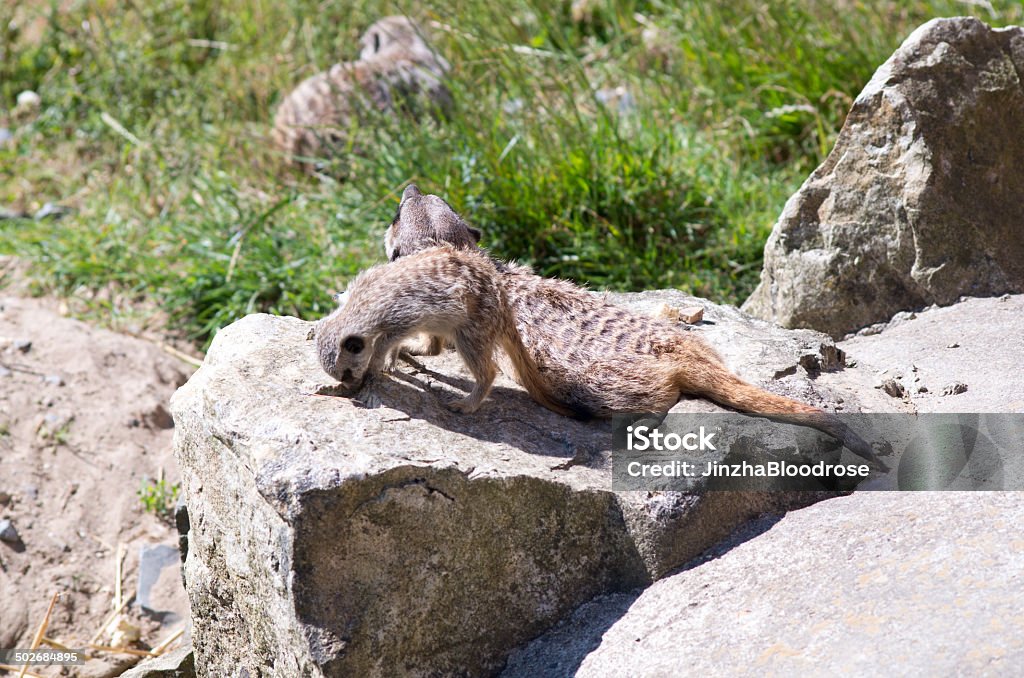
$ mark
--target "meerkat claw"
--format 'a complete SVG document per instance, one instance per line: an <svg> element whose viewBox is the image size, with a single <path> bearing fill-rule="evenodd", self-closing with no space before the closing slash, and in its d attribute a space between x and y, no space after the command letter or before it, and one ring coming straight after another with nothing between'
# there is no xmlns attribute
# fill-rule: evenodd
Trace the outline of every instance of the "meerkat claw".
<svg viewBox="0 0 1024 678"><path fill-rule="evenodd" d="M452 411L464 414L470 414L476 411L480 407L480 403L472 403L469 398L465 398L450 403L446 406Z"/></svg>

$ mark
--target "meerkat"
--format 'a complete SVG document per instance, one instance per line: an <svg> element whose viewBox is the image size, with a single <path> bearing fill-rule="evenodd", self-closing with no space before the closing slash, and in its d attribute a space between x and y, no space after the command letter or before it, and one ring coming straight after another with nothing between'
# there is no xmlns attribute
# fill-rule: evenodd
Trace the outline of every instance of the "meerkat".
<svg viewBox="0 0 1024 678"><path fill-rule="evenodd" d="M435 224L439 231L435 232L426 229L416 232L406 228L402 233L403 245L411 254L430 247L444 244L460 249L475 249L481 235L480 231L463 222L449 224L445 217L453 210L444 200L434 195L423 195L415 184L409 184L403 192L392 226L385 232L385 253L390 262L402 256L397 240L396 226L404 209L407 218L418 222ZM409 355L435 356L440 354L445 346L442 337L422 334L414 340L403 344L399 350Z"/></svg>
<svg viewBox="0 0 1024 678"><path fill-rule="evenodd" d="M737 410L782 421L814 427L840 440L852 451L884 469L871 447L837 418L816 407L768 391L747 382L728 370L716 352L702 338L663 319L638 315L614 305L568 281L541 277L525 266L497 261L493 262L514 317L515 328L537 374L531 378L530 394L540 388L546 398L579 418L606 417L621 413L666 413L684 394L699 396ZM386 248L396 264L417 251L417 247L445 241L461 251L479 251L480 231L471 228L447 203L437 196L424 195L413 186L407 188L395 219L386 230Z"/></svg>
<svg viewBox="0 0 1024 678"><path fill-rule="evenodd" d="M344 139L354 117L369 109L389 111L412 102L417 95L424 95L441 111L447 110L451 103L450 93L441 80L450 69L448 62L431 48L417 24L405 16L388 16L374 23L360 39L360 58L353 62L335 64L330 69L307 78L283 99L276 113L272 133L273 141L292 163L310 171L315 167L314 161L329 147Z"/></svg>
<svg viewBox="0 0 1024 678"><path fill-rule="evenodd" d="M550 409L565 414L569 412L550 399L535 378L538 372L515 329L514 315L500 282L500 277L491 259L476 252L443 245L422 250L393 263L373 267L359 274L348 287L343 305L316 325L315 337L319 360L324 370L348 388L359 388L369 376L394 367L397 349L405 339L420 332L450 340L476 381L468 397L448 405L454 410L465 413L475 412L489 393L497 373L495 351L500 347L509 364L510 375L536 399Z"/></svg>

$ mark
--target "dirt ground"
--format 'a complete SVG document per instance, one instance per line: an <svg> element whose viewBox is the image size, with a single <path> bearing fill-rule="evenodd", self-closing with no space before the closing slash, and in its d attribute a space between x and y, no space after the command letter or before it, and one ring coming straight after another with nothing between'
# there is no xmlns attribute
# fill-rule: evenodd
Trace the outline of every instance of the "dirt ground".
<svg viewBox="0 0 1024 678"><path fill-rule="evenodd" d="M178 482L172 451L173 423L167 411L169 397L193 372L193 365L161 348L157 343L93 327L60 314L67 304L50 299L28 297L8 278L0 280L0 521L10 520L18 537L0 538L0 648L29 648L54 593L59 593L45 636L73 649L116 643L138 650L152 648L183 628L187 639L188 603L180 581L180 562L165 548L162 553L168 565L151 571L159 573L145 611L133 600L125 609L126 628L138 627L139 641L130 644L105 633L92 641L114 609L119 586L124 600L132 598L139 586L140 549L157 545L178 548L172 521L145 509L138 493L145 481L164 477L168 485ZM33 667L29 672L36 675L117 676L140 659L130 654L96 651L97 657L79 668ZM118 583L118 554L124 554Z"/></svg>

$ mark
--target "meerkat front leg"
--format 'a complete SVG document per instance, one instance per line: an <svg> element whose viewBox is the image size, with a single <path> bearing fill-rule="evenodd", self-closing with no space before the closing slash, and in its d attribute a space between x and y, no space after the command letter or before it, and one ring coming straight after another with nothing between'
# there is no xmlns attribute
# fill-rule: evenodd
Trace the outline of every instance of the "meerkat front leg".
<svg viewBox="0 0 1024 678"><path fill-rule="evenodd" d="M432 344L432 342L424 342L423 338L431 339L433 338L421 333L417 338L419 341L411 344L401 341L390 342L385 359L382 365L382 370L389 373L397 371L398 365L399 358L405 357L408 361L410 355L426 355L431 356L438 355L440 351L433 353L428 352L430 345L424 346L424 344ZM419 367L423 367L414 362L413 364ZM426 350L420 351L421 347Z"/></svg>
<svg viewBox="0 0 1024 678"><path fill-rule="evenodd" d="M456 350L462 358L475 380L474 388L466 398L451 403L447 406L456 412L469 413L475 412L480 406L489 393L497 373L497 368L493 357L494 347L494 339L461 330L455 334L454 341Z"/></svg>
<svg viewBox="0 0 1024 678"><path fill-rule="evenodd" d="M374 344L373 355L368 364L366 371L367 376L374 375L386 371L390 372L394 370L397 359L401 346L401 337L397 338L385 335L378 338Z"/></svg>

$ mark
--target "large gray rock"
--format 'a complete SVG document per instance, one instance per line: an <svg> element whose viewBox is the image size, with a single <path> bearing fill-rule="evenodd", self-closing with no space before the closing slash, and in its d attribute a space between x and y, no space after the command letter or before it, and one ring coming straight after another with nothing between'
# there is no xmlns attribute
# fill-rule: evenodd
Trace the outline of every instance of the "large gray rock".
<svg viewBox="0 0 1024 678"><path fill-rule="evenodd" d="M201 369L174 396L175 444L189 515L185 576L192 607L196 663L201 675L353 675L483 675L499 670L507 654L594 596L641 587L705 550L755 514L819 500L823 495L717 492L690 495L612 492L609 474L610 424L575 422L542 409L508 379L500 378L491 397L475 415L456 415L443 406L466 390L469 376L452 352L368 384L355 400L316 394L325 381L308 337L310 322L255 314L219 331ZM662 303L705 306L705 323L695 330L721 349L728 364L749 379L826 407L858 408L861 401L838 383L823 387L811 377L843 366L831 340L816 332L781 330L728 309L670 292L615 297L642 310ZM713 405L694 399L679 403L678 410L713 411ZM876 407L890 399L869 389L864 398Z"/></svg>
<svg viewBox="0 0 1024 678"><path fill-rule="evenodd" d="M1024 558L1019 527L1024 519L1024 496L1019 493L924 493L864 493L833 499L787 515L780 521L764 520L706 561L652 585L604 635L600 646L561 674L582 677L615 676L671 677L681 675L1015 675L1024 663L1024 637L1020 625L1020 603L1024 580ZM598 629L608 624L596 611L591 614Z"/></svg>
<svg viewBox="0 0 1024 678"><path fill-rule="evenodd" d="M1024 291L1024 40L1024 28L992 29L972 17L932 20L915 31L872 78L854 104L832 152L788 202L766 245L761 283L743 307L745 311L788 327L809 327L837 336L888 319L898 311L954 303L961 295L982 296Z"/></svg>

